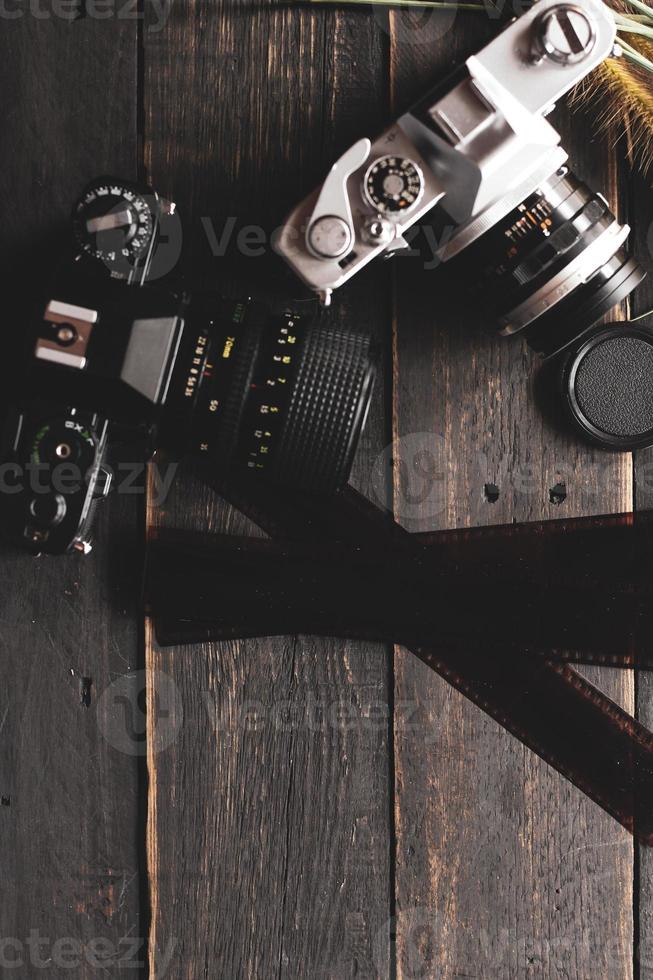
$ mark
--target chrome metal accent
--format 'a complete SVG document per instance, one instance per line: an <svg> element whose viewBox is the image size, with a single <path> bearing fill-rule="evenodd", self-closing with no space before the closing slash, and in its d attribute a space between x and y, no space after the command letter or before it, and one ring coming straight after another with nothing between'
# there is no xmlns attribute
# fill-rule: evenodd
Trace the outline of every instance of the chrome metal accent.
<svg viewBox="0 0 653 980"><path fill-rule="evenodd" d="M131 225L133 222L132 212L128 208L122 211L110 213L86 220L86 229L89 234L95 234L120 228Z"/></svg>
<svg viewBox="0 0 653 980"><path fill-rule="evenodd" d="M389 220L377 216L371 217L364 222L361 229L361 237L366 243L375 245L388 244L395 238L395 227Z"/></svg>
<svg viewBox="0 0 653 980"><path fill-rule="evenodd" d="M630 227L614 220L608 227L556 276L548 281L525 301L504 316L499 318L502 335L507 336L520 331L561 301L575 289L588 281L610 260L626 240L630 232Z"/></svg>
<svg viewBox="0 0 653 980"><path fill-rule="evenodd" d="M344 255L350 250L352 242L352 227L343 218L333 215L324 215L313 221L308 230L307 242L313 253L318 257L327 259L340 257Z"/></svg>
<svg viewBox="0 0 653 980"><path fill-rule="evenodd" d="M590 55L596 43L596 24L592 16L579 6L562 4L557 7L547 11L538 18L533 27L534 35L533 54L537 64L544 58L547 58L559 65L566 66L580 63Z"/></svg>
<svg viewBox="0 0 653 980"><path fill-rule="evenodd" d="M348 229L350 242L353 238L353 220L350 202L346 187L349 176L363 165L369 157L371 146L370 139L363 138L355 144L333 165L318 197L308 224L306 242L308 249L320 258L330 258L335 257L314 252L311 243L313 230L326 216L339 222Z"/></svg>

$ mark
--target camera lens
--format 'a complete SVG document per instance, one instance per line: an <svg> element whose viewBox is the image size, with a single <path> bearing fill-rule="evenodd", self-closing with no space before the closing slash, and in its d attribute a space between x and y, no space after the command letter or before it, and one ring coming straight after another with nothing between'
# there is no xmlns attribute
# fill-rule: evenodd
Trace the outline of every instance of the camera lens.
<svg viewBox="0 0 653 980"><path fill-rule="evenodd" d="M507 216L479 239L469 252L473 262L483 270L478 285L503 335L523 332L528 342L540 352L549 355L564 348L633 290L644 277L644 272L623 248L629 229L618 222L601 196L594 193L571 172L563 169L546 181Z"/></svg>
<svg viewBox="0 0 653 980"><path fill-rule="evenodd" d="M167 437L186 452L209 457L219 466L251 471L273 481L304 489L330 491L347 482L358 439L367 414L375 371L370 337L350 330L345 331L310 318L288 314L272 315L263 307L253 303L225 304L217 316L196 305L191 308L187 341L178 358L167 404Z"/></svg>

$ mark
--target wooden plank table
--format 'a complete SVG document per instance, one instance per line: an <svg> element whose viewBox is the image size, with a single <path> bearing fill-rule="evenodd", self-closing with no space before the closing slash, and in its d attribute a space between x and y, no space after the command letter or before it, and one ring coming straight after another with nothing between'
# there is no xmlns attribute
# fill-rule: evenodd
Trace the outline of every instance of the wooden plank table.
<svg viewBox="0 0 653 980"><path fill-rule="evenodd" d="M300 637L159 650L138 612L138 573L148 536L157 525L258 533L183 466L166 501L118 495L104 510L93 557L33 560L4 549L0 633L4 681L0 703L1 976L97 977L99 956L112 977L143 975L189 980L366 978L640 980L653 976L653 862L615 822L405 650ZM137 20L118 5L106 19L67 20L52 6L5 21L1 34L3 123L0 244L11 312L4 331L21 322L21 271L36 274L56 258L47 244L61 231L75 194L94 173L145 174L177 203L184 220L185 263L194 276L227 292L295 298L301 289L269 249L270 236L290 207L318 183L333 159L360 135L372 133L492 35L497 22L481 14L352 10L264 0L172 4L163 23L159 8L144 1ZM427 250L375 266L341 292L331 315L344 323L363 322L387 342L385 365L351 481L413 531L615 512L652 505L649 453L612 457L589 450L550 427L533 403L535 360L521 343L492 340L458 314L456 298ZM559 109L556 116L575 169L629 218L644 265L653 206L645 180L632 178L610 131L597 134L585 112ZM591 678L623 705L653 722L651 680L601 669ZM636 297L642 311L653 305L651 285Z"/></svg>

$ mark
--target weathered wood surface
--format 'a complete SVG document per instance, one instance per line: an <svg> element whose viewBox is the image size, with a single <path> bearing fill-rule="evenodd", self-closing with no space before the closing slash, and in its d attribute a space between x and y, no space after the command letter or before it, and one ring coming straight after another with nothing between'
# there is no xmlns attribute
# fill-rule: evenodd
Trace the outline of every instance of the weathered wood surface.
<svg viewBox="0 0 653 980"><path fill-rule="evenodd" d="M653 856L648 848L636 847L634 868L635 892L634 921L634 949L635 977L645 980L653 977ZM624 196L628 217L634 232L633 238L634 246L649 269L653 252L653 203L650 192L650 181L639 176L630 180L624 188ZM636 510L653 510L653 449L636 452L634 462L634 497ZM650 728L653 728L653 678L648 671L637 672L635 687L637 717ZM631 300L631 315L637 316L645 313L653 308L653 282L649 276Z"/></svg>
<svg viewBox="0 0 653 980"><path fill-rule="evenodd" d="M148 643L148 668L171 676L180 693L185 718L173 747L151 758L149 841L153 948L164 949L171 936L176 943L171 975L182 977L323 978L388 976L391 970L392 867L390 716L390 652L381 647L298 638L159 651ZM299 195L308 192L322 176L325 164L355 139L362 123L380 128L388 111L385 37L365 17L222 1L200 16L194 7L176 14L163 35L145 39L145 139L147 168L153 180L180 201L193 274L224 288L298 297L300 288L265 244L259 257L249 256L237 237L249 224L263 230L265 242ZM149 523L244 532L245 520L184 474L163 508L149 513ZM380 268L365 282L354 287L334 314L345 321L361 317L383 335L389 328L389 297ZM383 389L380 385L355 474L360 484L386 442ZM206 218L217 240L236 221L226 256L212 255ZM159 976L156 952L152 952L152 973Z"/></svg>
<svg viewBox="0 0 653 980"><path fill-rule="evenodd" d="M125 735L138 738L139 634L136 582L143 539L138 500L115 500L102 518L97 552L89 561L35 562L3 551L5 586L0 604L0 635L5 681L0 709L0 858L4 881L0 938L25 942L33 929L54 940L147 937L148 974L154 978L445 978L640 978L653 976L651 861L618 825L409 654L376 646L319 641L303 637L159 651L147 628L144 655L149 677L147 759L125 752ZM4 219L0 245L5 263L63 223L75 193L94 172L144 172L180 206L188 271L228 292L300 297L298 284L269 251L269 236L292 204L315 185L338 153L362 133L372 133L489 36L495 24L481 15L354 10L218 0L213 5L174 4L162 22L155 6L144 4L145 22L37 20L29 15L2 25L4 137L0 187ZM536 362L521 345L486 338L477 323L462 323L442 269L433 268L427 239L423 256L372 268L338 296L333 316L367 323L389 342L386 369L357 461L354 481L413 531L619 511L634 503L631 459L590 452L543 421L532 396ZM584 112L557 114L576 170L632 216L641 259L650 262L647 240L652 211L645 182L630 182L607 134L595 138ZM146 533L157 525L257 532L184 468L163 504L147 508ZM651 681L605 670L591 674L616 700L650 720ZM636 505L651 507L650 453L636 459ZM112 976L135 976L130 964L113 966ZM48 976L70 976L72 970L50 963ZM88 709L80 701L86 677L92 679ZM652 306L650 287L637 298L640 310ZM553 504L550 491L563 483L567 497ZM76 976L97 975L83 956ZM498 500L489 501L485 484L498 487Z"/></svg>
<svg viewBox="0 0 653 980"><path fill-rule="evenodd" d="M140 514L143 498L112 499L101 519L98 548L89 558L34 559L1 547L2 589L0 600L0 651L2 662L0 706L0 943L1 976L96 977L104 969L117 978L134 977L142 960L139 885L139 734L144 731L145 717L138 709L140 642L137 570L143 554ZM86 182L102 170L136 177L137 151L136 94L136 24L88 20L71 23L43 7L40 20L23 7L21 17L3 20L0 37L2 143L0 252L3 270L2 369L15 373L10 362L13 336L25 330L35 283L43 270L55 268L73 201Z"/></svg>
<svg viewBox="0 0 653 980"><path fill-rule="evenodd" d="M411 977L419 963L428 977L459 978L631 976L632 962L632 841L586 798L409 655L400 651L396 659L395 698L419 704L431 726L415 731L396 724L398 976ZM446 270L424 273L417 262L397 264L395 334L394 451L415 490L420 484L420 470L432 468L431 482L419 507L407 505L405 483L397 473L395 500L399 517L415 530L567 517L631 509L631 468L629 458L594 452L555 431L543 419L532 394L537 361L519 340L504 343L483 337L481 317L474 323L461 319L455 296L448 296ZM451 29L438 38L442 28L436 16L419 30L420 43L402 41L397 17L391 59L398 104L411 100L427 82L471 52L492 27L458 15ZM557 114L575 169L616 201L617 174L605 163L611 156L609 139L589 143L584 117ZM596 670L591 679L632 711L633 689L630 675ZM551 489L564 483L567 497L559 505L551 502ZM498 500L488 501L486 483L499 488Z"/></svg>

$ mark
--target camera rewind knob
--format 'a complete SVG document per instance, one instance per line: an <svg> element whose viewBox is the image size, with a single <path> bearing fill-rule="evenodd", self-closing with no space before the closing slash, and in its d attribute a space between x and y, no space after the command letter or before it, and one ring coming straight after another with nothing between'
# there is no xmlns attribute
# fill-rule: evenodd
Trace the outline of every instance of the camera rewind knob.
<svg viewBox="0 0 653 980"><path fill-rule="evenodd" d="M579 63L589 56L595 45L597 37L596 25L590 14L585 10L577 6L568 4L561 4L550 8L534 21L533 60L538 63L546 59L562 66L567 66Z"/></svg>
<svg viewBox="0 0 653 980"><path fill-rule="evenodd" d="M103 264L112 277L130 280L136 270L147 266L158 230L160 214L172 214L175 206L160 200L154 192L145 193L138 186L113 179L99 178L88 186L74 209L73 224L75 237L83 254Z"/></svg>

